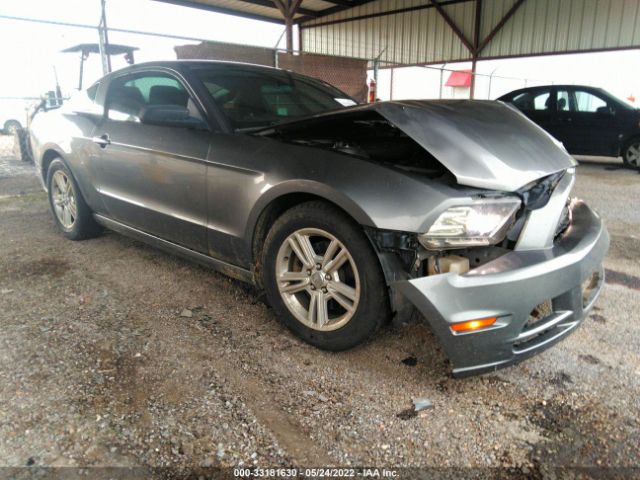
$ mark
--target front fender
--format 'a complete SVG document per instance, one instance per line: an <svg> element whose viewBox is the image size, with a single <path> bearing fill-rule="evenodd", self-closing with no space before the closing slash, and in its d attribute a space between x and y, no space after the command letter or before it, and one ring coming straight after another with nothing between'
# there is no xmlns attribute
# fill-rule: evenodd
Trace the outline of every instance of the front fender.
<svg viewBox="0 0 640 480"><path fill-rule="evenodd" d="M249 215L246 234L253 235L253 229L260 215L270 203L284 196L292 194L304 194L316 196L338 206L353 218L357 222L362 225L370 226L374 226L374 222L368 214L352 199L348 195L318 181L297 179L285 181L271 187L263 193L261 197L256 201Z"/></svg>

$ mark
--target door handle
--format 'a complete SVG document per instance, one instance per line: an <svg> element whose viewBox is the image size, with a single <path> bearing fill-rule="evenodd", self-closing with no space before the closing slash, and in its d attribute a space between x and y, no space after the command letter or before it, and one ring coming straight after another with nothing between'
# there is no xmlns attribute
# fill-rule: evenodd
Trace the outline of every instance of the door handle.
<svg viewBox="0 0 640 480"><path fill-rule="evenodd" d="M112 143L108 134L102 134L104 135L93 137L91 140L102 148L104 148L108 145Z"/></svg>

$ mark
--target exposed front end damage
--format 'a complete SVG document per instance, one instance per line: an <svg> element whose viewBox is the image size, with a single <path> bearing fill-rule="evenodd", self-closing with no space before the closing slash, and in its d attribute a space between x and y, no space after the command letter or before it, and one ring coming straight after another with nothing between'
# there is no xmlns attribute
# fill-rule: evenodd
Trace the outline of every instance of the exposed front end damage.
<svg viewBox="0 0 640 480"><path fill-rule="evenodd" d="M452 364L454 376L462 376L481 373L509 365L534 354L554 344L576 328L594 303L605 280L601 263L609 247L609 236L599 217L582 202L572 202L572 224L551 248L535 250L514 250L464 274L448 273L396 281L390 285L392 289L410 301L424 316L439 339ZM457 324L485 318L497 318L491 326L470 332L458 333L452 327Z"/></svg>
<svg viewBox="0 0 640 480"><path fill-rule="evenodd" d="M442 251L428 251L406 239L401 245L381 241L380 234L369 234L379 252L387 277L398 323L410 319L414 308L421 313L439 339L452 365L454 375L460 377L486 372L513 364L545 349L562 339L579 325L593 305L604 283L603 259L609 247L609 236L599 216L580 200L568 200L574 179L571 170L558 178L544 179L522 193L524 207L501 244L488 247ZM415 247L412 263L400 259L409 258L410 246ZM458 326L475 324L478 328L459 331Z"/></svg>
<svg viewBox="0 0 640 480"><path fill-rule="evenodd" d="M330 150L381 164L447 193L446 202L424 204L425 216L415 215L416 204L394 214L413 224L406 230L364 227L379 257L388 285L396 323L409 322L419 311L440 340L457 376L476 374L507 366L551 346L576 328L592 306L603 284L602 261L608 249L609 237L599 217L583 203L569 198L575 180L574 161L551 137L518 112L498 102L387 102L320 115L268 129L258 133L289 143ZM379 215L380 224L389 224L389 214Z"/></svg>

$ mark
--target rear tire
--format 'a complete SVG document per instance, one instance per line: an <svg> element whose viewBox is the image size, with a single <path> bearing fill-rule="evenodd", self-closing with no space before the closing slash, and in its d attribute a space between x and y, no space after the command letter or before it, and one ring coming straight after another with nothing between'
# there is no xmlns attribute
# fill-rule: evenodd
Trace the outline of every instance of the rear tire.
<svg viewBox="0 0 640 480"><path fill-rule="evenodd" d="M640 137L635 137L626 143L625 147L623 148L622 155L624 164L629 168L636 170L640 170Z"/></svg>
<svg viewBox="0 0 640 480"><path fill-rule="evenodd" d="M367 340L388 320L390 313L388 292L378 258L371 245L359 226L340 210L324 202L315 201L302 204L288 210L276 221L267 235L262 253L262 279L269 302L282 322L295 334L307 342L322 349L337 351L351 348Z"/></svg>
<svg viewBox="0 0 640 480"><path fill-rule="evenodd" d="M48 197L51 210L56 225L65 237L71 240L82 240L96 236L101 232L101 228L94 220L90 209L86 203L74 178L70 171L62 160L58 158L52 161L48 169L47 180Z"/></svg>

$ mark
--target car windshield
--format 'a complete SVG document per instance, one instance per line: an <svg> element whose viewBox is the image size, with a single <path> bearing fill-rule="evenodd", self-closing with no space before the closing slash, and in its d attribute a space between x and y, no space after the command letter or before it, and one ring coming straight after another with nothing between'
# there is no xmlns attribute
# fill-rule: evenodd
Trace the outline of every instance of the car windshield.
<svg viewBox="0 0 640 480"><path fill-rule="evenodd" d="M196 74L204 84L213 100L235 129L252 128L273 125L293 118L311 115L355 105L355 101L339 90L323 82L283 71L223 65L195 69Z"/></svg>

